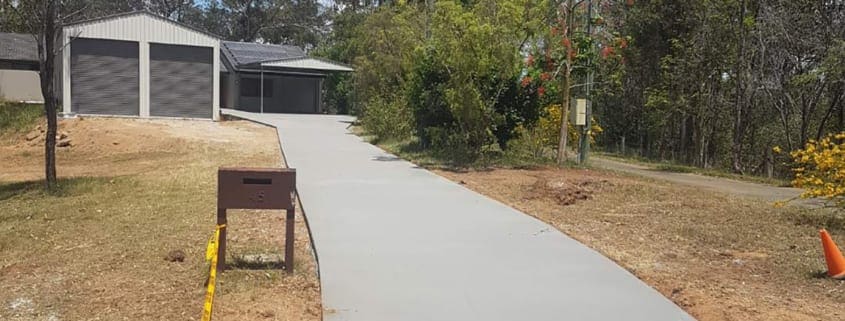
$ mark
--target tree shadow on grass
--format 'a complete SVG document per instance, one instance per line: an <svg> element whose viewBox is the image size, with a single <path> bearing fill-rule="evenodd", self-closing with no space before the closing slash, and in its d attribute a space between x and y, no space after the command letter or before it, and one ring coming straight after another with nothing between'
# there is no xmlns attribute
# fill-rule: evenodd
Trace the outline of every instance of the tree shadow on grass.
<svg viewBox="0 0 845 321"><path fill-rule="evenodd" d="M56 188L51 190L46 190L45 180L36 180L6 183L7 182L0 182L0 201L1 201L24 195L62 197L83 194L91 191L95 188L113 181L113 178L107 177L75 177L71 178L60 178Z"/></svg>

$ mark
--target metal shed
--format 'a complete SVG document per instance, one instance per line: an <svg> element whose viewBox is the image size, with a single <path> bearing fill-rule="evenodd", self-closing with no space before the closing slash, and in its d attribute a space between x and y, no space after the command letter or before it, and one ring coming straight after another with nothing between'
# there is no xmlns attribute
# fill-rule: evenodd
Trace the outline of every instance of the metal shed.
<svg viewBox="0 0 845 321"><path fill-rule="evenodd" d="M109 16L66 25L63 30L63 41L65 48L62 59L63 113L70 114L118 115L142 117L167 117L219 119L220 57L219 39L213 35L144 11Z"/></svg>

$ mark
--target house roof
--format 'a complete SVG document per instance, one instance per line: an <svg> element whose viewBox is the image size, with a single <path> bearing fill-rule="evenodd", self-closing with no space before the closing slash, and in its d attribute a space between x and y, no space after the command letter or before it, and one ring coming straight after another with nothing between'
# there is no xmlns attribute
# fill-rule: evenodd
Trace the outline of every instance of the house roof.
<svg viewBox="0 0 845 321"><path fill-rule="evenodd" d="M38 62L37 44L35 38L29 34L7 33L0 33L0 60L22 61L31 62Z"/></svg>
<svg viewBox="0 0 845 321"><path fill-rule="evenodd" d="M307 57L302 49L296 46L253 43L225 41L221 41L221 51L229 61L236 69L243 66L268 61L273 61L294 58Z"/></svg>

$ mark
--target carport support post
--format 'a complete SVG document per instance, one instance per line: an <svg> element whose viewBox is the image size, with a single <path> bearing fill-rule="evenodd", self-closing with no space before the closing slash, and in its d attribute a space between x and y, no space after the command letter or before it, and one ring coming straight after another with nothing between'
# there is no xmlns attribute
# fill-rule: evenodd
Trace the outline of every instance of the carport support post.
<svg viewBox="0 0 845 321"><path fill-rule="evenodd" d="M285 268L288 273L293 273L294 251L294 233L295 213L294 209L288 209L286 212L286 233L285 242L286 240L285 249Z"/></svg>
<svg viewBox="0 0 845 321"><path fill-rule="evenodd" d="M263 83L264 85L263 70L263 64L261 64L260 71L260 113L263 113L264 92L264 88Z"/></svg>

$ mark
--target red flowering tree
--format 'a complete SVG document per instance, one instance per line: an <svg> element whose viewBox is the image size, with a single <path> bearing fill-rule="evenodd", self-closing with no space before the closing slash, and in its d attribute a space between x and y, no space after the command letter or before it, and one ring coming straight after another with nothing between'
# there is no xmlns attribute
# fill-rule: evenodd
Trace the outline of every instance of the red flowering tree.
<svg viewBox="0 0 845 321"><path fill-rule="evenodd" d="M566 158L568 135L568 112L571 105L571 89L585 84L576 85L573 81L573 74L576 70L585 71L595 67L597 59L619 59L621 51L627 46L627 40L613 35L606 29L604 20L600 14L600 8L617 4L619 1L593 1L592 17L588 20L588 1L563 0L555 4L552 16L548 20L550 26L542 37L543 41L538 42L525 59L526 73L521 83L524 87L536 84L538 94L546 105L557 103L565 106L561 123L557 159L558 163L562 163ZM588 23L592 28L591 33L587 32ZM626 0L627 5L633 4L633 0Z"/></svg>

